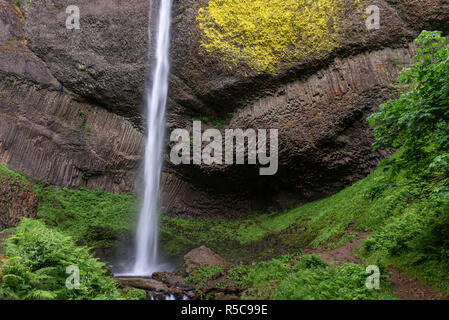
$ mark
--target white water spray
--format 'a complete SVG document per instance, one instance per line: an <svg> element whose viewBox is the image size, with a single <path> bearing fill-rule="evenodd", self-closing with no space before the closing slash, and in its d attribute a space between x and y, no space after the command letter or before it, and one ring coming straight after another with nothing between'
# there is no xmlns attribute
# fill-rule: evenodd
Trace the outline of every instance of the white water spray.
<svg viewBox="0 0 449 320"><path fill-rule="evenodd" d="M146 98L147 116L147 131L144 161L144 187L143 202L138 223L136 238L136 258L133 270L133 275L149 276L160 268L160 261L158 261L158 220L159 198L160 192L159 188L162 165L163 160L162 155L165 127L165 112L168 87L169 65L169 54L171 11L172 0L160 0L159 17L157 30L156 49L156 64L152 76L152 87L151 91L148 90ZM150 25L149 27L149 35L151 35Z"/></svg>

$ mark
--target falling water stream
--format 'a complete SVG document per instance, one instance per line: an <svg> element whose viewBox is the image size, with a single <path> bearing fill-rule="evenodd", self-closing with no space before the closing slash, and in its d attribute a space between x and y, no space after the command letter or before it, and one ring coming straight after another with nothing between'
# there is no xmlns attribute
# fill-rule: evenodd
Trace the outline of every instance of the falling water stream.
<svg viewBox="0 0 449 320"><path fill-rule="evenodd" d="M158 219L160 187L160 178L163 160L162 155L165 127L165 111L167 98L169 67L169 55L171 12L172 0L161 0L160 2L158 26L156 30L157 34L156 43L156 62L152 74L152 79L151 90L147 90L146 98L147 118L147 130L144 160L144 186L143 201L138 222L136 237L136 256L132 274L142 276L150 276L154 271L159 271L161 262L158 259ZM149 35L151 35L150 25L149 27Z"/></svg>

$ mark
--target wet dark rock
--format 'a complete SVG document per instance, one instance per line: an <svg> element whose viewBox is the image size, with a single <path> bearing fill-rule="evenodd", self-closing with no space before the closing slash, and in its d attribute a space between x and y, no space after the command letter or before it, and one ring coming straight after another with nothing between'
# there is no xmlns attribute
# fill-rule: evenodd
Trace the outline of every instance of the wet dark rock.
<svg viewBox="0 0 449 320"><path fill-rule="evenodd" d="M133 277L115 277L115 280L119 283L122 288L132 288L141 289L146 291L149 298L155 300L170 300L174 299L178 300L191 299L195 298L195 295L191 288L183 288L181 289L175 286L169 286L160 281L153 278Z"/></svg>
<svg viewBox="0 0 449 320"><path fill-rule="evenodd" d="M160 281L170 287L175 287L180 289L189 291L194 289L194 286L185 282L185 277L183 277L180 273L164 272L155 272L152 276L153 279Z"/></svg>
<svg viewBox="0 0 449 320"><path fill-rule="evenodd" d="M121 284L123 286L136 288L150 291L169 292L169 288L164 284L161 282L154 279L148 278L129 277L129 278L126 277L122 278L118 277L114 279Z"/></svg>
<svg viewBox="0 0 449 320"><path fill-rule="evenodd" d="M159 281L151 278L131 277L116 277L115 279L121 286L125 288L129 287L133 288L142 289L146 291L151 295L156 294L168 296L166 295L174 295L181 296L185 295L184 291L179 289L175 287L170 287Z"/></svg>

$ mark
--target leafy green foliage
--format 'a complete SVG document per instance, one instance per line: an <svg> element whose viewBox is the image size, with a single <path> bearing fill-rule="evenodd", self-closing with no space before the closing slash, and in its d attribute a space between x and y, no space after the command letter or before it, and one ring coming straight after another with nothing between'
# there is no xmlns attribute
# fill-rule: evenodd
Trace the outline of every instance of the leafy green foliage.
<svg viewBox="0 0 449 320"><path fill-rule="evenodd" d="M141 289L130 288L126 288L122 290L121 289L120 293L122 297L126 300L145 300L147 297L147 293L145 290Z"/></svg>
<svg viewBox="0 0 449 320"><path fill-rule="evenodd" d="M135 196L124 194L114 194L108 193L102 190L91 190L84 188L77 190L70 190L66 188L57 189L52 187L35 186L35 191L39 195L40 201L38 217L43 219L47 225L54 227L68 235L72 236L79 243L93 247L109 247L115 243L121 233L126 232L132 229L137 210Z"/></svg>
<svg viewBox="0 0 449 320"><path fill-rule="evenodd" d="M194 284L198 284L201 282L206 282L213 279L219 275L220 275L223 270L223 268L216 266L200 266L191 271L191 273L189 277L185 278L185 282L188 283Z"/></svg>
<svg viewBox="0 0 449 320"><path fill-rule="evenodd" d="M401 215L392 217L383 228L365 241L362 250L364 256L371 261L391 262L416 277L420 278L437 288L442 292L449 296L449 276L447 272L449 265L449 198L447 193L449 189L446 185L448 179L438 182L436 186L432 188L426 184L416 196L415 200L408 205Z"/></svg>
<svg viewBox="0 0 449 320"><path fill-rule="evenodd" d="M1 265L2 273L0 277L0 290L2 298L11 299L119 299L120 295L115 283L107 274L103 268L104 264L99 262L90 255L88 248L76 246L71 238L46 227L42 221L27 219L23 219L20 225L12 230L11 236L4 240L4 251L7 260ZM79 289L67 289L66 280L69 275L66 272L66 268L72 265L78 267L80 272L80 284Z"/></svg>
<svg viewBox="0 0 449 320"><path fill-rule="evenodd" d="M229 278L236 281L239 285L249 286L249 298L266 299L279 299L283 300L292 299L310 300L319 299L360 299L364 300L373 299L394 299L391 288L385 276L381 278L380 290L370 290L365 285L367 277L364 266L351 264L334 267L330 266L316 255L305 255L298 257L290 255L285 255L275 259L258 263L254 265L243 265L232 268L229 273Z"/></svg>
<svg viewBox="0 0 449 320"><path fill-rule="evenodd" d="M253 266L245 265L238 266L230 270L230 279L238 281L242 285L258 285L268 281L281 279L287 274L289 270L289 266L287 262L283 261L282 257L268 261L263 261Z"/></svg>
<svg viewBox="0 0 449 320"><path fill-rule="evenodd" d="M78 190L72 190L65 188L57 188L50 186L46 183L43 183L32 186L39 198L39 209L38 216L44 220L46 224L57 229L74 238L78 243L92 247L109 247L113 245L121 233L127 232L133 229L137 207L136 196L129 194L113 194L100 190L92 190L85 188L81 188ZM0 166L0 179L10 184L14 184L17 182L25 182L32 185L24 176L1 165ZM10 203L10 199L5 197L0 199L0 206L2 201Z"/></svg>
<svg viewBox="0 0 449 320"><path fill-rule="evenodd" d="M131 229L135 210L135 197L131 195L117 195L98 190L71 190L64 188L57 189L49 186L35 185L34 189L40 199L39 211L40 221L25 219L19 227L13 230L13 236L4 241L4 248L7 258L1 267L0 284L0 298L15 299L120 299L139 300L147 298L145 291L135 289L117 290L115 284L102 268L103 264L95 260L89 253L88 248L76 246L74 241L94 247L107 247L113 245L119 234ZM77 290L68 290L65 286L65 280L69 275L65 273L67 265L78 265L83 278L83 267L85 272L84 286ZM21 181L28 183L25 177L0 165L0 178L4 178L8 181ZM52 229L47 228L43 222L50 224ZM0 200L9 201L5 198Z"/></svg>
<svg viewBox="0 0 449 320"><path fill-rule="evenodd" d="M368 118L371 124L376 126L375 130L376 136L375 148L385 147L390 148L402 148L402 155L393 163L397 166L421 169L433 162L432 166L441 165L447 165L449 146L449 49L446 38L442 37L440 32L433 32L423 31L415 43L418 47L414 65L403 70L398 80L413 89L402 95L399 99L390 101L380 106L381 112L374 114Z"/></svg>
<svg viewBox="0 0 449 320"><path fill-rule="evenodd" d="M7 176L13 178L15 178L24 181L26 180L24 176L19 173L9 169L0 164L0 176Z"/></svg>
<svg viewBox="0 0 449 320"><path fill-rule="evenodd" d="M385 277L383 277L380 285L381 291L366 288L365 284L367 277L364 266L353 264L343 264L345 265L334 267L312 267L314 268L295 267L295 272L282 281L277 288L274 295L274 299L287 300L366 300L393 299L395 298Z"/></svg>
<svg viewBox="0 0 449 320"><path fill-rule="evenodd" d="M21 299L26 299L30 300L32 299L45 300L56 299L57 294L49 290L45 290L41 288L40 283L52 279L51 273L54 269L50 268L46 268L35 271L37 272L32 272L31 266L20 256L9 257L6 263L2 267L2 273L0 276L0 287L1 291L0 296L3 299L12 299L16 300Z"/></svg>
<svg viewBox="0 0 449 320"><path fill-rule="evenodd" d="M200 299L209 300L216 296L214 293L209 293L205 294L204 289L206 288L208 280L214 280L220 276L224 272L223 268L216 266L199 266L190 271L190 276L184 279L184 282L190 284L195 284L195 291ZM224 287L228 284L225 282L220 282L220 287Z"/></svg>
<svg viewBox="0 0 449 320"><path fill-rule="evenodd" d="M375 147L401 148L396 157L384 162L384 167L390 169L390 175L383 177L383 181L372 186L368 193L368 197L386 199L393 194L385 192L389 188L398 191L401 198L397 202L402 204L405 208L394 211L391 219L385 220L382 228L365 242L363 249L364 255L373 261L388 261L400 267L412 275L418 277L431 284L447 295L449 294L449 277L444 270L449 270L449 244L448 240L449 210L449 182L447 178L449 173L449 48L446 38L442 37L440 32L423 31L415 42L418 47L414 65L403 70L398 80L412 89L400 97L381 106L381 111L368 119L375 126L376 138Z"/></svg>

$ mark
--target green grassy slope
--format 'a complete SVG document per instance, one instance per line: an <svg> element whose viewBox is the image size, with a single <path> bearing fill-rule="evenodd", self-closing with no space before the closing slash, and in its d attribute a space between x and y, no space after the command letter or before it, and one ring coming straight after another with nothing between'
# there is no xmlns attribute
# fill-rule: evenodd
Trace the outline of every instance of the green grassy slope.
<svg viewBox="0 0 449 320"><path fill-rule="evenodd" d="M243 255L247 252L251 252L251 258L262 259L278 255L282 252L292 252L323 245L334 248L346 243L354 234L344 232L352 222L354 231L369 231L375 233L362 244L361 259L370 264L387 265L392 264L413 277L417 277L436 288L444 294L449 295L449 276L445 271L449 270L449 179L441 172L428 174L414 175L405 171L391 179L386 166L380 166L377 170L367 177L329 198L306 204L284 213L262 214L238 220L216 220L212 221L163 217L162 235L167 245L167 249L175 252L200 245L209 246L227 258L247 260Z"/></svg>
<svg viewBox="0 0 449 320"><path fill-rule="evenodd" d="M113 194L100 190L91 190L83 188L76 190L70 190L66 188L62 188L44 187L37 185L34 188L39 197L40 201L38 213L38 217L43 219L47 225L54 227L73 237L78 242L93 247L108 247L112 246L122 233L128 232L134 229L134 222L136 219L136 201L135 196L127 194Z"/></svg>
<svg viewBox="0 0 449 320"><path fill-rule="evenodd" d="M56 188L45 183L39 184L34 184L30 182L21 174L8 169L0 164L0 178L4 179L8 181L19 180L32 186L39 199L38 218L42 219L48 226L55 228L72 237L77 243L95 248L102 247L107 247L112 246L121 234L133 230L136 217L136 199L134 195L126 194L114 194L108 193L102 190L91 190L84 188L77 190L72 190L65 188ZM9 199L0 199L6 201Z"/></svg>

